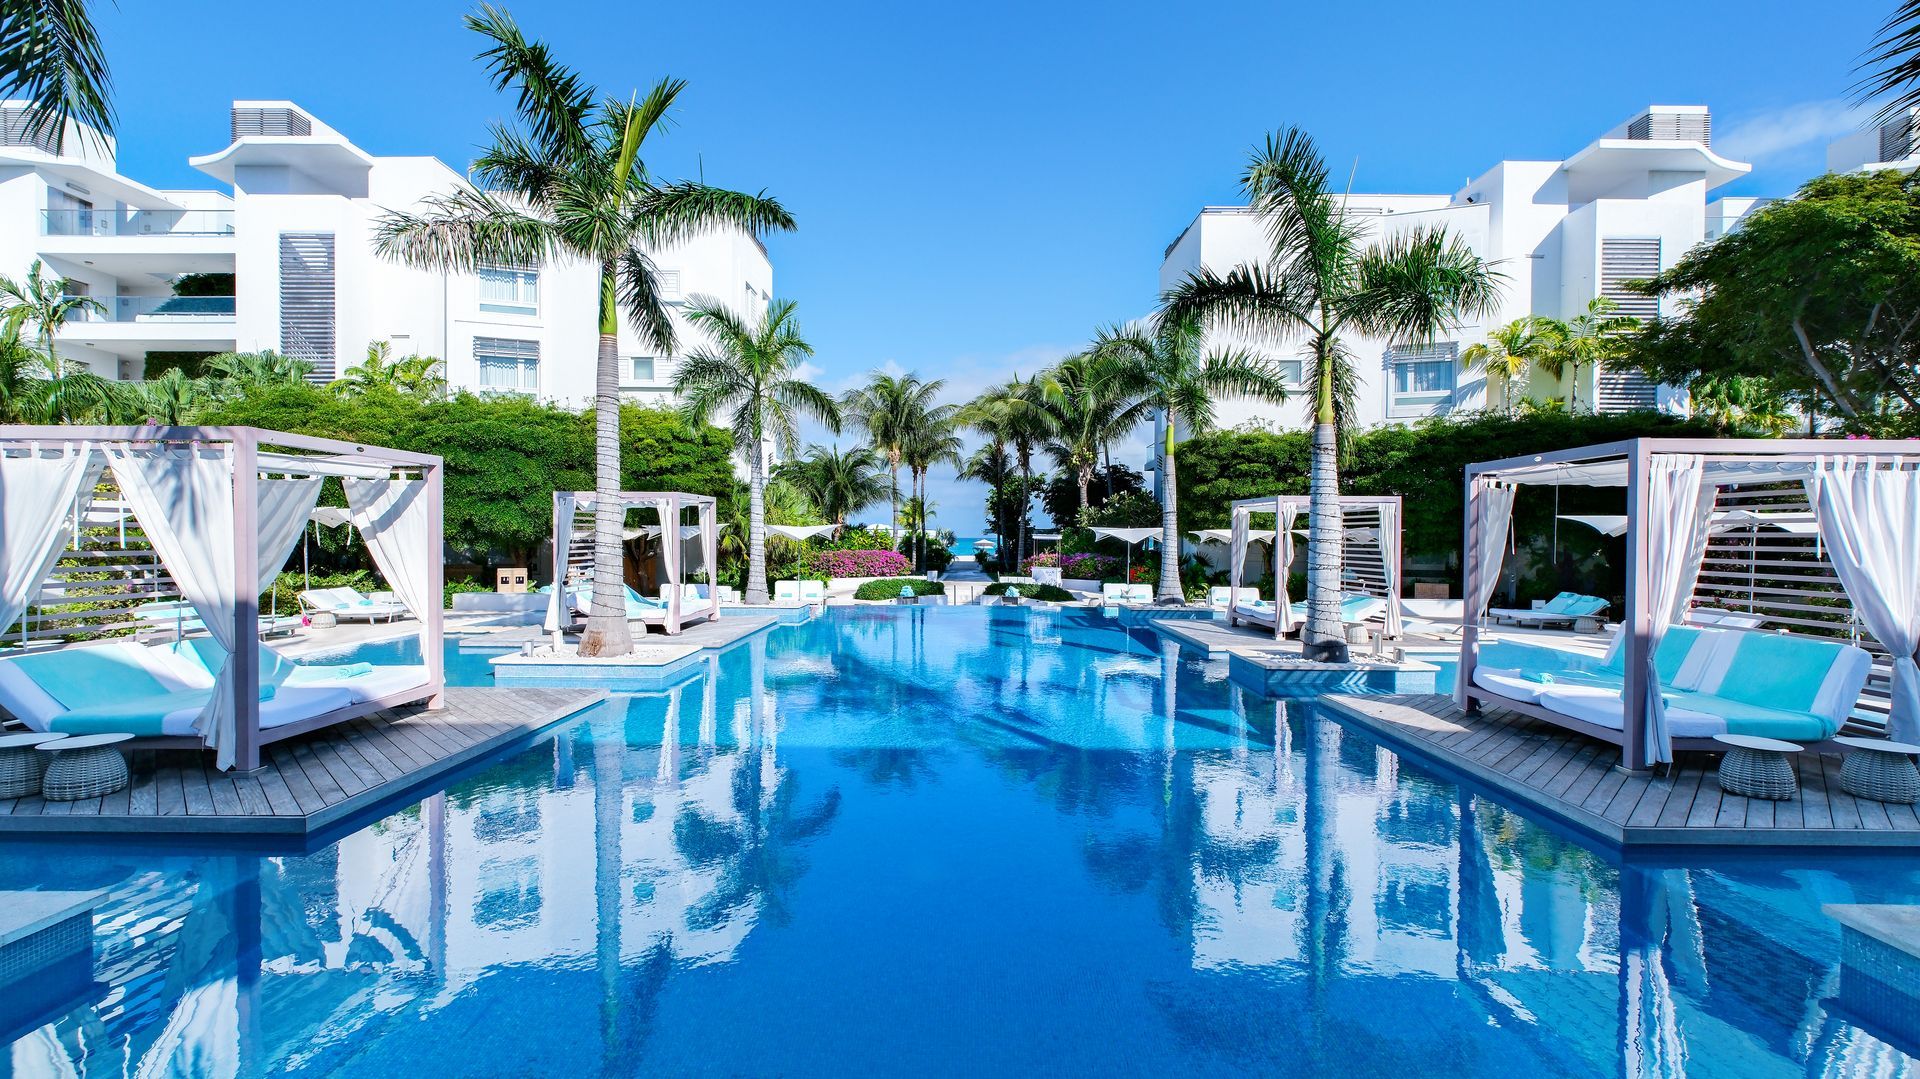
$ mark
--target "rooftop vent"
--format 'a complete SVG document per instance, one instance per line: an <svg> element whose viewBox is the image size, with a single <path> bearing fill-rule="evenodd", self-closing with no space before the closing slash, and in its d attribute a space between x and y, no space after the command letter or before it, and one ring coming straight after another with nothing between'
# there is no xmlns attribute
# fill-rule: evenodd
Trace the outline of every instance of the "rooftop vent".
<svg viewBox="0 0 1920 1079"><path fill-rule="evenodd" d="M1693 142L1705 146L1710 145L1711 129L1710 113L1702 112L1649 111L1628 124L1627 136L1629 140L1648 141L1672 141Z"/></svg>
<svg viewBox="0 0 1920 1079"><path fill-rule="evenodd" d="M1877 161L1882 163L1902 161L1915 151L1915 114L1910 113L1880 126L1878 130L1879 145Z"/></svg>
<svg viewBox="0 0 1920 1079"><path fill-rule="evenodd" d="M231 111L231 138L236 141L244 136L292 136L303 137L312 135L312 123L309 117L294 109L285 107L233 107Z"/></svg>
<svg viewBox="0 0 1920 1079"><path fill-rule="evenodd" d="M37 123L30 117L29 110L26 106L0 106L0 146L35 148L51 154L58 154L57 126L42 119Z"/></svg>

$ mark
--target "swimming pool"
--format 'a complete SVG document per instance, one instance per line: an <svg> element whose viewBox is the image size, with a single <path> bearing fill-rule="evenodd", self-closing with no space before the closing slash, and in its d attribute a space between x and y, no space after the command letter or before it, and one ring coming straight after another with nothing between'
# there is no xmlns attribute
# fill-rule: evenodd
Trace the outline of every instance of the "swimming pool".
<svg viewBox="0 0 1920 1079"><path fill-rule="evenodd" d="M715 672L661 693L617 698L469 779L312 852L110 845L0 843L0 876L19 885L105 889L95 986L66 1000L31 1001L46 1017L12 1034L12 1075L1138 1074L1395 1076L1906 1075L1916 1064L1833 1009L1839 938L1821 903L1916 901L1920 859L1770 856L1628 860L1594 851L1441 779L1303 706L1253 698L1226 681L1224 665L1120 629L1093 610L837 607L810 624L773 629L725 653Z"/></svg>

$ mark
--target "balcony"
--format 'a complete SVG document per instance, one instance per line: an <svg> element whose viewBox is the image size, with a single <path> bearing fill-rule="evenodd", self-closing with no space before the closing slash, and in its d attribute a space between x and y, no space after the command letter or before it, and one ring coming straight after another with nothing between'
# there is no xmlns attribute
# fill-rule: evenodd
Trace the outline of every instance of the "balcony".
<svg viewBox="0 0 1920 1079"><path fill-rule="evenodd" d="M176 296L119 296L98 298L105 311L86 310L78 312L69 320L69 324L138 323L232 323L236 317L236 299L230 296L188 297Z"/></svg>
<svg viewBox="0 0 1920 1079"><path fill-rule="evenodd" d="M42 235L64 237L228 237L234 234L234 213L230 210L112 210L61 209L43 211Z"/></svg>

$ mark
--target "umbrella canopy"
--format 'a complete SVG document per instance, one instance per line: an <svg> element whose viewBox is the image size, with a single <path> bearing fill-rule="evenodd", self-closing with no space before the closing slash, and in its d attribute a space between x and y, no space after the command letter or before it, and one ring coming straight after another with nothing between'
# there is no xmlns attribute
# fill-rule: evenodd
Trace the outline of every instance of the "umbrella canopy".
<svg viewBox="0 0 1920 1079"><path fill-rule="evenodd" d="M347 508L341 507L317 506L309 513L309 521L328 528L337 527L351 523Z"/></svg>
<svg viewBox="0 0 1920 1079"><path fill-rule="evenodd" d="M1202 529L1189 534L1200 541L1228 545L1232 542L1232 529ZM1249 532L1247 538L1250 543L1272 544L1277 534L1272 530L1258 532Z"/></svg>
<svg viewBox="0 0 1920 1079"><path fill-rule="evenodd" d="M839 527L833 524L799 526L770 524L766 526L773 533L795 541L803 541L820 535L831 534Z"/></svg>
<svg viewBox="0 0 1920 1079"><path fill-rule="evenodd" d="M1162 530L1158 528L1128 528L1096 527L1091 530L1097 538L1111 538L1120 540L1130 545L1158 536Z"/></svg>

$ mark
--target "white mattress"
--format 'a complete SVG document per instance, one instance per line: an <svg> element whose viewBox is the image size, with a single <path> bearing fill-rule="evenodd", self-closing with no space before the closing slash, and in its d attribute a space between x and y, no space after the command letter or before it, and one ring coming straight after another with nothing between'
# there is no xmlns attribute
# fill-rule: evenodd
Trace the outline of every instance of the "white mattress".
<svg viewBox="0 0 1920 1079"><path fill-rule="evenodd" d="M353 698L346 688L280 687L272 699L259 703L260 728L264 730L320 715L353 703ZM193 723L202 710L196 707L177 710L164 716L161 722L163 735L194 736Z"/></svg>
<svg viewBox="0 0 1920 1079"><path fill-rule="evenodd" d="M363 703L427 685L430 681L429 669L423 665L376 666L371 673L350 678L329 678L323 665L308 665L295 668L278 690L283 693L298 689L343 690L349 694L352 703Z"/></svg>
<svg viewBox="0 0 1920 1079"><path fill-rule="evenodd" d="M1537 702L1542 692L1556 687L1551 684L1526 679L1520 670L1514 669L1475 666L1473 680L1475 684L1498 693L1510 699L1531 702Z"/></svg>
<svg viewBox="0 0 1920 1079"><path fill-rule="evenodd" d="M1617 730L1622 730L1624 708L1620 691L1596 687L1555 686L1540 694L1536 702L1544 708L1593 724ZM1666 714L1670 736L1677 738L1706 738L1727 732L1727 722L1721 717L1676 706L1668 706Z"/></svg>

